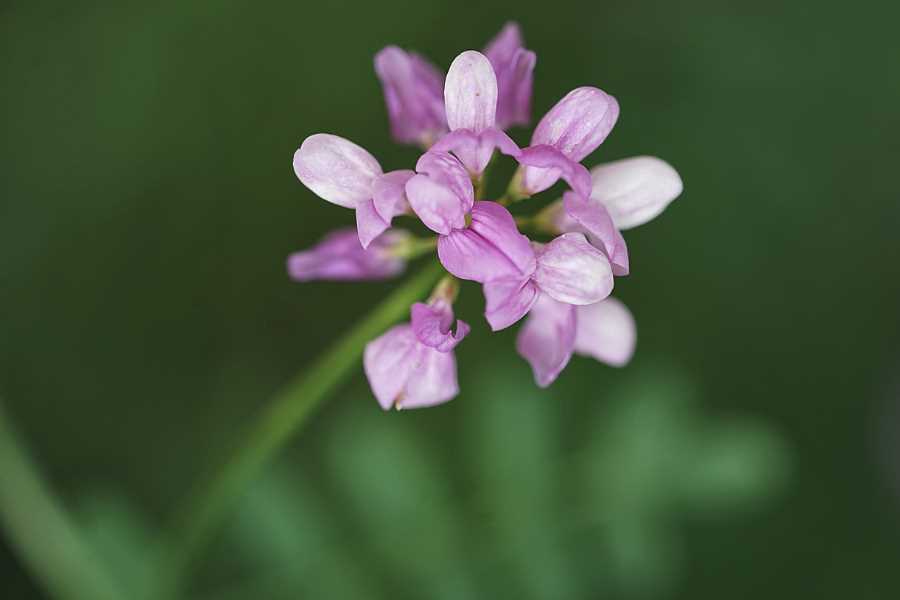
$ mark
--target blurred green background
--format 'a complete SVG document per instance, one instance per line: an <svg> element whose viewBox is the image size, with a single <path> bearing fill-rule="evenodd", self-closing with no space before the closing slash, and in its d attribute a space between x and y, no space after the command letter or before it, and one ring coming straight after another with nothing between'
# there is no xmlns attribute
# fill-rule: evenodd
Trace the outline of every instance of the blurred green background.
<svg viewBox="0 0 900 600"><path fill-rule="evenodd" d="M638 352L631 366L618 371L576 358L553 388L536 390L527 365L513 353L514 331L488 336L476 288L464 288L461 313L476 329L458 351L462 395L442 408L384 415L366 388L362 372L340 390L243 499L192 582L199 598L391 597L574 598L885 598L900 595L900 444L900 194L897 190L900 124L896 5L865 0L856 3L588 2L261 2L53 3L6 0L0 7L3 143L0 147L0 395L21 436L87 535L129 586L147 576L151 538L197 476L228 450L271 393L396 284L293 284L284 273L284 257L352 219L352 214L315 198L291 173L291 154L305 136L320 131L342 134L372 151L387 170L412 166L417 152L391 143L371 56L390 42L419 50L443 68L463 49L481 48L506 20L517 19L538 59L533 105L537 118L571 87L595 84L619 98L623 114L613 134L586 164L639 154L661 155L681 172L687 191L655 222L627 233L633 272L616 287L639 321ZM12 548L0 536L0 577L4 599L45 597Z"/></svg>

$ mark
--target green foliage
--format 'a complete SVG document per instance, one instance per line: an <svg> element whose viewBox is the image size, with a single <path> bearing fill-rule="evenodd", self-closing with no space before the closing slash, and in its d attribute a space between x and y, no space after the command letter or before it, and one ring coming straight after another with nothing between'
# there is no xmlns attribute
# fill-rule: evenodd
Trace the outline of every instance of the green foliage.
<svg viewBox="0 0 900 600"><path fill-rule="evenodd" d="M512 365L502 365L484 375L480 387L460 400L465 403L464 417L458 424L451 457L465 465L462 474L449 470L447 450L418 430L419 413L352 413L329 434L321 457L324 477L321 481L284 462L264 477L245 498L224 546L239 556L240 583L213 592L211 597L341 597L378 596L452 598L485 596L501 598L591 597L603 592L631 598L661 598L678 582L685 558L682 530L686 520L710 516L733 518L761 509L784 488L789 470L788 452L781 438L767 426L741 417L710 417L702 411L694 390L679 373L664 369L643 369L627 374L625 385L597 397L576 440L561 421L559 399L512 375ZM211 570L223 573L223 563Z"/></svg>

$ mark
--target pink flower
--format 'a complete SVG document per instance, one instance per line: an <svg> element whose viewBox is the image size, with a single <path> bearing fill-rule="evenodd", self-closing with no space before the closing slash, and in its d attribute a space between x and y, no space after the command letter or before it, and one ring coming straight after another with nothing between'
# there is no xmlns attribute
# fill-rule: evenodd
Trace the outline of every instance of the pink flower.
<svg viewBox="0 0 900 600"><path fill-rule="evenodd" d="M577 233L566 233L545 244L534 244L534 269L523 276L497 278L486 281L483 286L486 302L485 317L494 331L506 328L518 321L530 311L541 296L545 295L556 302L576 306L592 304L605 299L613 290L613 275L611 266L605 255L588 243L584 235Z"/></svg>
<svg viewBox="0 0 900 600"><path fill-rule="evenodd" d="M470 175L477 177L482 174L496 149L509 156L518 156L520 150L513 140L496 126L496 116L498 93L497 79L490 62L485 56L475 51L466 51L455 58L448 72L444 88L444 93L447 121L450 131L433 146L431 150L452 152L466 168Z"/></svg>
<svg viewBox="0 0 900 600"><path fill-rule="evenodd" d="M439 298L432 300L429 304L417 303L411 307L411 323L396 325L367 345L364 352L364 369L373 393L384 410L392 408L416 408L436 405L451 400L459 391L453 348L469 333L469 326L461 320L456 320L456 333L452 332L453 316L452 308L447 300Z"/></svg>
<svg viewBox="0 0 900 600"><path fill-rule="evenodd" d="M628 363L633 354L636 342L636 326L630 311L617 299L610 297L593 304L577 306L558 301L547 295L541 295L535 303L517 337L516 347L519 354L528 361L532 368L537 386L546 387L554 381L569 362L573 352L596 359L611 366L621 367Z"/></svg>
<svg viewBox="0 0 900 600"><path fill-rule="evenodd" d="M295 174L304 185L326 201L345 207L355 209L359 240L364 248L382 233L389 228L393 217L406 212L408 205L404 190L405 182L415 174L411 171L394 171L384 174L377 160L363 148L348 140L331 134L316 134L306 138L294 155L293 162Z"/></svg>
<svg viewBox="0 0 900 600"><path fill-rule="evenodd" d="M439 259L448 272L459 278L483 283L498 279L520 279L534 273L535 263L534 253L527 238L519 232L509 211L498 203L478 201L474 203L471 213L471 223L466 227L454 229L448 234L439 237L437 247Z"/></svg>
<svg viewBox="0 0 900 600"><path fill-rule="evenodd" d="M484 54L490 62L496 75L498 86L498 99L496 113L496 123L499 128L506 129L513 125L527 125L530 120L533 74L537 56L532 52L525 49L521 32L518 24L509 21L501 30L486 46Z"/></svg>
<svg viewBox="0 0 900 600"><path fill-rule="evenodd" d="M406 194L412 209L425 225L438 234L438 255L445 268L456 277L482 282L492 279L513 277L520 278L528 275L534 270L534 253L527 238L519 232L513 218L507 209L495 202L475 202L471 180L462 164L449 153L431 150L422 156L416 166L417 174L406 182Z"/></svg>
<svg viewBox="0 0 900 600"><path fill-rule="evenodd" d="M447 131L443 94L443 74L426 60L414 52L408 53L395 46L388 46L377 53L375 57L375 70L383 88L392 135L396 141L403 143L415 143L427 148Z"/></svg>
<svg viewBox="0 0 900 600"><path fill-rule="evenodd" d="M560 231L581 232L608 257L615 275L628 274L628 253L619 230L641 225L661 213L682 191L683 185L677 173L669 164L655 157L636 157L601 165L592 169L592 191L589 199L573 191L565 192L561 205L555 209L557 227ZM636 325L633 317L625 305L611 296L600 302L576 307L542 295L532 308L517 338L517 351L531 364L537 384L544 387L552 383L567 364L573 352L594 358L611 366L620 367L628 363L634 351L636 342Z"/></svg>
<svg viewBox="0 0 900 600"><path fill-rule="evenodd" d="M612 264L614 275L627 275L629 271L628 251L620 230L635 227L651 220L662 212L682 191L683 185L678 173L667 163L655 157L641 156L599 165L591 171L592 187L589 199L575 192L565 192L561 205L550 209L554 216L555 225L560 232L578 231L584 233L592 244L604 251Z"/></svg>
<svg viewBox="0 0 900 600"><path fill-rule="evenodd" d="M331 232L311 249L292 253L287 260L287 267L290 277L297 281L324 280L346 281L353 280L378 280L391 278L402 273L405 268L406 260L398 256L395 251L409 241L411 234L400 230L391 230L380 236L365 249L360 245L357 233L354 229L346 228Z"/></svg>
<svg viewBox="0 0 900 600"><path fill-rule="evenodd" d="M596 88L590 87L580 87L570 92L545 114L534 131L531 139L530 152L523 152L519 162L524 165L520 184L525 194L532 195L550 187L565 173L580 170L575 166L597 148L607 137L618 119L619 106L615 98ZM585 186L568 181L575 190L584 195L589 193ZM583 173L580 181L585 182Z"/></svg>
<svg viewBox="0 0 900 600"><path fill-rule="evenodd" d="M418 54L405 51L395 46L388 46L377 53L375 59L375 71L382 85L390 123L392 136L400 143L414 143L428 148L448 131L443 92L444 76L438 69ZM493 68L497 81L496 126L503 130L512 125L524 125L529 122L535 54L523 47L522 35L517 24L510 22L486 45L484 53Z"/></svg>

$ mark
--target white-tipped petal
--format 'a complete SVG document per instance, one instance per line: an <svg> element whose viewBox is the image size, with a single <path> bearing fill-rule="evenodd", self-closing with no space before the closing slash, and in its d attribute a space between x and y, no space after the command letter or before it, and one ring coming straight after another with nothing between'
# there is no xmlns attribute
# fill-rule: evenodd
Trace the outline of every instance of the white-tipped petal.
<svg viewBox="0 0 900 600"><path fill-rule="evenodd" d="M659 158L648 156L638 156L599 165L591 169L592 183L591 198L599 201L605 205L618 229L628 229L644 224L659 215L683 191L683 183L677 171L670 165Z"/></svg>
<svg viewBox="0 0 900 600"><path fill-rule="evenodd" d="M582 233L565 233L537 250L537 263L534 279L541 290L557 301L575 305L593 304L607 297L613 289L613 275L610 263L605 255L589 243Z"/></svg>
<svg viewBox="0 0 900 600"><path fill-rule="evenodd" d="M629 362L635 350L637 336L635 320L628 308L616 298L610 297L598 303L577 308L577 321L575 343L575 351L579 354L592 357L599 361L612 366L621 367Z"/></svg>
<svg viewBox="0 0 900 600"><path fill-rule="evenodd" d="M495 122L498 90L496 77L488 58L476 51L465 51L455 58L450 67L445 81L444 94L447 119L450 130L469 129L477 133L494 126Z"/></svg>
<svg viewBox="0 0 900 600"><path fill-rule="evenodd" d="M363 148L348 140L331 134L315 134L306 138L293 156L293 165L295 173L303 184L326 201L349 208L355 208L359 203L371 199L373 180L382 173L381 167L375 158Z"/></svg>

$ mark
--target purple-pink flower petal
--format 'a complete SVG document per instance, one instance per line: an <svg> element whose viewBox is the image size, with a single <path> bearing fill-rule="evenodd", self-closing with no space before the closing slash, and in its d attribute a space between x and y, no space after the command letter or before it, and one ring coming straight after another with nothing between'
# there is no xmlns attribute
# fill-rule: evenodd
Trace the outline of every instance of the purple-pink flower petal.
<svg viewBox="0 0 900 600"><path fill-rule="evenodd" d="M514 125L527 125L530 119L533 74L536 58L534 53L524 49L521 33L516 23L507 23L494 39L487 46L484 53L491 63L497 77L498 89L498 98L496 116L497 125L501 130Z"/></svg>
<svg viewBox="0 0 900 600"><path fill-rule="evenodd" d="M496 72L499 67L512 60L517 51L524 46L524 40L519 25L514 22L506 22L494 38L489 41L484 50L484 54L490 61Z"/></svg>
<svg viewBox="0 0 900 600"><path fill-rule="evenodd" d="M444 88L444 94L447 120L450 130L469 129L477 133L494 126L498 93L496 77L488 59L479 52L470 50L462 53L453 60L447 75Z"/></svg>
<svg viewBox="0 0 900 600"><path fill-rule="evenodd" d="M358 204L356 208L356 218L358 235L360 244L364 249L369 247L373 240L386 231L390 226L390 222L385 220L377 211L373 200L369 199Z"/></svg>
<svg viewBox="0 0 900 600"><path fill-rule="evenodd" d="M474 188L469 174L457 158L447 152L439 151L429 151L420 157L416 165L416 171L427 176L438 183L450 189L454 195L458 197L464 206L465 212L470 211L474 201Z"/></svg>
<svg viewBox="0 0 900 600"><path fill-rule="evenodd" d="M418 174L408 180L405 187L406 195L412 209L427 227L440 234L447 234L453 229L465 227L465 215L470 211L474 201L474 189L468 173L459 161L449 153L436 151L429 151L420 158L416 166Z"/></svg>
<svg viewBox="0 0 900 600"><path fill-rule="evenodd" d="M619 106L615 98L596 88L590 87L580 87L570 92L545 114L534 131L531 141L531 145L549 144L557 148L574 161L579 162L596 149L607 137L616 123L619 113Z"/></svg>
<svg viewBox="0 0 900 600"><path fill-rule="evenodd" d="M374 395L383 409L387 410L393 407L403 393L412 374L419 366L420 358L419 353L420 347L409 323L395 326L366 345L363 358L364 370Z"/></svg>
<svg viewBox="0 0 900 600"><path fill-rule="evenodd" d="M447 130L443 94L443 75L430 63L415 53L408 53L395 46L388 46L375 55L375 71L382 85L390 123L392 137L402 143L416 143L427 147Z"/></svg>
<svg viewBox="0 0 900 600"><path fill-rule="evenodd" d="M669 164L659 158L648 156L639 156L599 165L591 170L593 184L591 198L605 205L618 229L628 229L646 223L660 214L683 191L683 183L676 170Z"/></svg>
<svg viewBox="0 0 900 600"><path fill-rule="evenodd" d="M415 334L419 342L426 346L433 348L441 352L450 352L470 332L470 326L462 320L456 320L456 333L451 332L454 319L452 308L446 300L438 299L429 304L421 303L414 303L411 308L411 323Z"/></svg>
<svg viewBox="0 0 900 600"><path fill-rule="evenodd" d="M617 276L623 276L629 274L629 261L627 247L623 238L603 204L571 191L567 191L563 196L564 213L574 222L575 227L568 226L561 224L565 231L579 231L586 234L591 243L604 251L612 266L613 274Z"/></svg>
<svg viewBox="0 0 900 600"><path fill-rule="evenodd" d="M376 178L373 184L373 199L375 209L382 218L389 223L396 216L406 213L410 207L405 192L405 184L416 172L409 170L395 170Z"/></svg>
<svg viewBox="0 0 900 600"><path fill-rule="evenodd" d="M482 282L503 278L523 279L531 274L535 267L534 251L528 239L519 232L509 211L496 202L476 202L471 212L472 223L466 229L456 229L448 235L442 235L438 241L438 256L446 269L459 278Z"/></svg>
<svg viewBox="0 0 900 600"><path fill-rule="evenodd" d="M485 317L493 331L499 331L519 321L532 307L537 298L539 293L535 284L530 277L525 279L498 279L486 282L483 287L486 302Z"/></svg>
<svg viewBox="0 0 900 600"><path fill-rule="evenodd" d="M297 281L324 280L344 281L355 280L378 280L391 278L399 274L404 270L406 261L390 252L399 244L405 243L409 238L409 233L399 230L392 230L382 235L367 249L362 249L357 232L350 227L330 233L311 249L293 253L287 258L287 267L290 277Z"/></svg>
<svg viewBox="0 0 900 600"><path fill-rule="evenodd" d="M406 192L412 209L425 225L434 232L441 234L449 234L452 230L464 227L466 210L458 197L451 190L425 175L420 174L413 177L406 183Z"/></svg>
<svg viewBox="0 0 900 600"><path fill-rule="evenodd" d="M609 261L603 253L591 245L582 233L564 233L536 250L537 262L534 278L539 288L548 295L557 301L575 305L583 305L595 303L607 297L613 289L613 274Z"/></svg>
<svg viewBox="0 0 900 600"><path fill-rule="evenodd" d="M577 321L575 343L575 351L579 354L592 357L610 366L619 367L626 365L634 354L637 337L635 320L628 308L620 301L612 296L598 303L577 308Z"/></svg>
<svg viewBox="0 0 900 600"><path fill-rule="evenodd" d="M361 202L371 199L373 179L382 174L381 167L375 158L363 148L348 140L331 134L315 134L306 138L293 156L293 165L295 173L303 184L326 201L349 208L354 208Z"/></svg>
<svg viewBox="0 0 900 600"><path fill-rule="evenodd" d="M574 306L556 301L545 294L540 294L518 334L515 349L531 364L536 384L541 387L547 387L555 380L568 363L573 352L576 332L576 315Z"/></svg>
<svg viewBox="0 0 900 600"><path fill-rule="evenodd" d="M525 192L532 195L545 190L555 184L557 180L561 177L569 184L572 189L585 196L590 193L591 185L591 176L587 169L579 163L569 158L560 150L552 146L544 144L532 146L522 150L517 158L518 162L524 166L521 184Z"/></svg>
<svg viewBox="0 0 900 600"><path fill-rule="evenodd" d="M509 156L518 157L520 150L517 144L505 133L495 128L488 128L478 134L468 129L458 129L447 134L432 147L432 151L441 151L452 152L472 176L479 176L483 173L496 149Z"/></svg>
<svg viewBox="0 0 900 600"><path fill-rule="evenodd" d="M410 375L402 395L395 402L396 408L401 409L423 408L437 405L453 399L459 392L455 357L453 352L442 352L435 349L419 345L418 358L415 368Z"/></svg>

